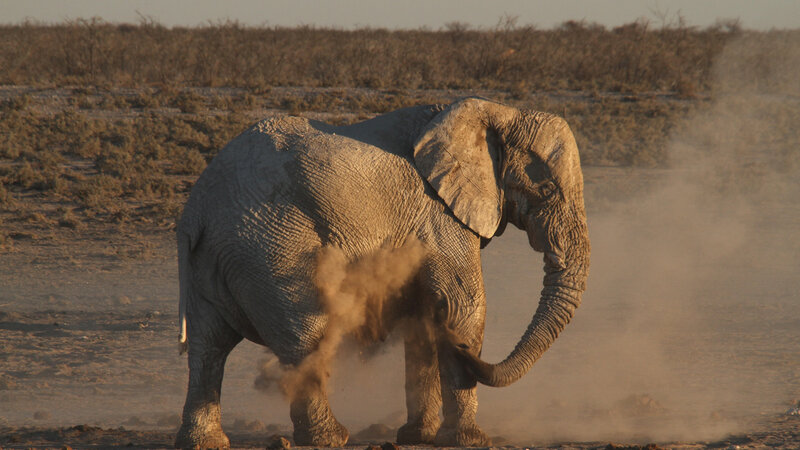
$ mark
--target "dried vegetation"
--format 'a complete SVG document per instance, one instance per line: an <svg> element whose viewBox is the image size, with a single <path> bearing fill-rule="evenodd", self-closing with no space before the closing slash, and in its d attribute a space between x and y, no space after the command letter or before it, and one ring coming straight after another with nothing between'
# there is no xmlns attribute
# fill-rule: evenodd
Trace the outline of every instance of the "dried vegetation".
<svg viewBox="0 0 800 450"><path fill-rule="evenodd" d="M678 25L655 27L641 21L613 29L572 21L552 30L516 26L513 18L505 18L493 29L478 30L454 22L441 31L363 29L351 31L314 28L250 28L231 21L197 28L167 28L147 18L137 25L107 23L97 19L83 19L52 25L30 23L0 26L0 86L0 137L0 221L7 230L19 229L21 224L33 229L80 230L92 224L144 225L170 229L194 180L224 143L266 114L299 114L337 124L350 123L404 106L449 101L464 95L482 95L525 108L549 111L565 116L574 128L585 164L654 167L669 164L665 148L670 129L689 111L708 103L712 62L727 41L744 33L734 23L700 30ZM10 248L20 232L0 232L0 247Z"/></svg>
<svg viewBox="0 0 800 450"><path fill-rule="evenodd" d="M76 20L54 25L27 24L0 27L0 84L135 86L163 83L177 85L258 87L287 86L346 87L420 89L498 89L522 91L560 89L617 91L684 90L706 90L711 62L731 36L740 33L737 23L727 23L701 30L687 27L681 22L656 27L644 20L609 30L599 25L570 21L553 30L541 30L531 26L518 26L514 17L505 17L492 29L474 29L462 23L450 23L441 31L364 29L350 31L308 27L248 27L228 21L197 28L167 28L146 17L137 25L107 23L97 18Z"/></svg>

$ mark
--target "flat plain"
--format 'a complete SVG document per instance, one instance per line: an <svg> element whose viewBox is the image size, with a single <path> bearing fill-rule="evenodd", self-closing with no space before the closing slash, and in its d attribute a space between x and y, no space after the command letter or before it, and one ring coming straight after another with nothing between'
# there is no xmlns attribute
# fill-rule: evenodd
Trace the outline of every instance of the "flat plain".
<svg viewBox="0 0 800 450"><path fill-rule="evenodd" d="M498 446L550 448L603 448L610 444L672 448L796 448L800 446L800 204L800 92L794 70L799 66L796 34L735 36L738 32L650 31L639 28L603 31L575 23L549 35L498 26L493 39L454 24L444 37L458 41L517 47L517 53L486 46L484 73L459 82L446 81L447 64L439 68L439 85L383 74L354 81L330 59L317 60L308 77L332 74L345 78L299 80L307 85L234 78L185 83L113 83L113 74L88 66L66 67L81 74L59 80L32 80L21 63L0 76L0 189L0 447L171 447L187 384L186 359L177 352L177 270L174 224L194 180L222 145L255 121L270 115L295 114L336 124L352 123L407 105L448 102L471 94L564 116L574 129L583 158L592 252L590 284L573 322L526 378L507 389L479 389L479 420ZM542 85L515 83L514 68L526 47L518 40L591 36L634 36L639 32L647 45L677 43L672 54L697 47L692 64L708 60L708 66L679 83L635 65L621 85L613 86L614 77L569 79L563 86L542 74ZM333 372L332 406L358 446L392 441L404 418L402 345L392 336L385 345L367 353L345 348ZM508 230L482 252L489 300L484 357L492 362L509 352L533 312L541 283L541 260L518 230ZM291 436L287 402L279 392L254 383L271 355L254 344L244 342L229 357L223 389L223 424L235 447L263 447L275 435ZM70 25L78 37L102 33L109 39L125 29L88 22ZM204 30L213 37L246 35L247 30L228 25ZM143 23L130 33L167 33ZM389 47L378 34L351 35ZM628 53L656 56L650 48L631 47ZM740 67L757 56L761 72ZM25 61L0 47L6 60ZM2 29L11 43L18 29Z"/></svg>

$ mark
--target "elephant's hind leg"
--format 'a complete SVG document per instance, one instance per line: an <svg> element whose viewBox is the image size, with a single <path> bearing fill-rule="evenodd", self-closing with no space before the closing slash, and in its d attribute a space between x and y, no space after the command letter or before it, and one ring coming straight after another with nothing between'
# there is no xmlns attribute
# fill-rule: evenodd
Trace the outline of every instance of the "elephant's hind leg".
<svg viewBox="0 0 800 450"><path fill-rule="evenodd" d="M230 443L221 426L220 395L225 361L229 353L243 338L217 313L212 305L201 299L194 299L187 304L189 385L181 424L175 443L175 448L229 448Z"/></svg>
<svg viewBox="0 0 800 450"><path fill-rule="evenodd" d="M290 406L290 414L294 428L293 436L296 445L324 447L341 447L347 443L349 436L347 429L336 420L330 408L323 383L319 380L316 374L310 374L304 382L302 387L297 390L293 395Z"/></svg>

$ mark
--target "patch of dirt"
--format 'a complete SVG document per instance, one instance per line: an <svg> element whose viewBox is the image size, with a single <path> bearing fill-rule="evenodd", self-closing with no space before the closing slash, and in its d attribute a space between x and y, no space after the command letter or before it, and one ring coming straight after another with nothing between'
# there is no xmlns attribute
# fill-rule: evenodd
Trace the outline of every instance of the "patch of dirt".
<svg viewBox="0 0 800 450"><path fill-rule="evenodd" d="M5 448L43 448L54 447L97 448L172 448L174 432L148 430L132 430L122 426L115 428L104 428L86 425L78 425L61 428L29 427L0 427L0 444ZM557 449L570 448L574 449L645 450L672 449L758 449L762 448L785 449L796 449L800 443L800 417L782 416L764 420L760 431L731 436L717 441L705 442L681 442L637 445L595 442L573 442L548 445L525 446L531 449ZM265 431L227 431L233 448L263 448L266 444L280 441L284 445L293 445L290 432L275 433L269 428ZM373 432L384 431L385 425L376 424L360 432L349 442L349 446L360 445L374 446L383 442L389 442L394 439L383 434L372 437ZM500 437L494 437L494 445L500 445L504 448L515 448ZM389 446L403 449L426 448L413 446L399 446L388 443L377 448ZM371 437L362 437L368 433Z"/></svg>

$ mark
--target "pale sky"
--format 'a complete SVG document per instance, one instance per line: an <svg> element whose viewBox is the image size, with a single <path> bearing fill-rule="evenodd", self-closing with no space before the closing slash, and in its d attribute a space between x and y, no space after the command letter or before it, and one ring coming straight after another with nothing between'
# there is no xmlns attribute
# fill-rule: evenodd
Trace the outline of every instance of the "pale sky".
<svg viewBox="0 0 800 450"><path fill-rule="evenodd" d="M518 16L517 25L531 24L541 28L550 28L568 20L585 20L611 27L645 18L659 26L663 17L674 22L679 11L689 25L704 27L713 24L718 19L739 19L745 28L764 30L775 28L800 28L800 0L535 0L237 0L0 0L0 23L19 23L27 18L47 22L59 22L67 19L99 17L111 22L137 23L140 15L151 16L165 25L195 26L229 18L248 25L292 26L301 24L350 28L366 26L388 28L440 28L446 23L457 21L484 28L494 26L503 15Z"/></svg>

